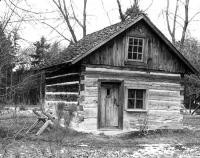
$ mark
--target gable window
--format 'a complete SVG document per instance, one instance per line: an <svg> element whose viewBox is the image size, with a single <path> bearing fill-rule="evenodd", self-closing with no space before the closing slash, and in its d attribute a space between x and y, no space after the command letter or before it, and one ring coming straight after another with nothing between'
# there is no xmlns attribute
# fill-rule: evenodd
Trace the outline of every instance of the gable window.
<svg viewBox="0 0 200 158"><path fill-rule="evenodd" d="M146 90L140 89L128 89L128 100L127 109L144 109L144 98L145 96Z"/></svg>
<svg viewBox="0 0 200 158"><path fill-rule="evenodd" d="M143 42L144 42L143 38L129 37L128 40L128 60L141 61L143 60Z"/></svg>

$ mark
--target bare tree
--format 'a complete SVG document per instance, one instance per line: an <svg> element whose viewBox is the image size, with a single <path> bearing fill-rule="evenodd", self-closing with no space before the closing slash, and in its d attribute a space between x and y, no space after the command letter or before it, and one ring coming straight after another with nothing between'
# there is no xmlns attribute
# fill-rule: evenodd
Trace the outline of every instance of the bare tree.
<svg viewBox="0 0 200 158"><path fill-rule="evenodd" d="M71 19L71 16L69 12L69 9L67 9L67 5L65 1L66 0L52 0L63 17L66 23L70 33L72 37L72 42L76 43L77 41L77 37L75 33L75 29L74 31L73 27L71 23L73 22L69 19ZM82 23L81 20L77 18L73 5L73 2L70 0L70 3L72 11L72 19L82 28L83 32L83 38L86 34L86 16L87 18L86 14L87 0L84 0L83 11L83 19Z"/></svg>
<svg viewBox="0 0 200 158"><path fill-rule="evenodd" d="M200 14L200 12L196 12L189 20L189 4L190 0L184 0L184 2L183 2L180 0L176 0L176 4L175 9L173 12L170 12L170 0L167 0L167 3L165 13L167 25L168 31L169 33L173 44L175 44L177 40L176 38L177 24L181 26L182 28L181 32L180 49L183 46L185 39L188 28L189 23L191 23L194 18L199 14ZM182 3L184 7L184 16L183 18L180 14L179 16L179 12L178 12L181 5ZM170 19L172 19L172 24L170 24Z"/></svg>

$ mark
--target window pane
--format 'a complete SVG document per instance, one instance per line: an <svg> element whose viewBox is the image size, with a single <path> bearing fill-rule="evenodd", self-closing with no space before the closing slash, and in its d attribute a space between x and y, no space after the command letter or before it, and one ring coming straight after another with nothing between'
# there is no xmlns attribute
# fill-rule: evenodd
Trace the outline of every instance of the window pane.
<svg viewBox="0 0 200 158"><path fill-rule="evenodd" d="M135 100L133 99L128 99L128 108L134 108L134 104Z"/></svg>
<svg viewBox="0 0 200 158"><path fill-rule="evenodd" d="M142 53L142 47L138 47L138 52L141 53Z"/></svg>
<svg viewBox="0 0 200 158"><path fill-rule="evenodd" d="M111 89L108 88L107 91L107 96L111 95L110 94Z"/></svg>
<svg viewBox="0 0 200 158"><path fill-rule="evenodd" d="M141 109L143 108L143 100L136 100L136 108Z"/></svg>
<svg viewBox="0 0 200 158"><path fill-rule="evenodd" d="M132 45L133 45L133 38L129 38L129 44Z"/></svg>
<svg viewBox="0 0 200 158"><path fill-rule="evenodd" d="M134 39L134 45L138 45L138 39Z"/></svg>
<svg viewBox="0 0 200 158"><path fill-rule="evenodd" d="M143 40L141 39L139 39L139 46L142 46L143 44Z"/></svg>
<svg viewBox="0 0 200 158"><path fill-rule="evenodd" d="M142 58L142 54L138 54L138 59L141 60Z"/></svg>
<svg viewBox="0 0 200 158"><path fill-rule="evenodd" d="M128 98L135 98L135 90L133 89L128 89Z"/></svg>
<svg viewBox="0 0 200 158"><path fill-rule="evenodd" d="M128 53L128 59L132 59L132 53Z"/></svg>
<svg viewBox="0 0 200 158"><path fill-rule="evenodd" d="M133 51L133 52L137 52L137 46L132 47L134 48Z"/></svg>
<svg viewBox="0 0 200 158"><path fill-rule="evenodd" d="M131 46L129 46L128 51L128 52L132 52L133 47Z"/></svg>
<svg viewBox="0 0 200 158"><path fill-rule="evenodd" d="M133 53L133 59L137 59L137 53Z"/></svg>
<svg viewBox="0 0 200 158"><path fill-rule="evenodd" d="M136 93L136 98L139 99L143 99L143 90L137 90Z"/></svg>

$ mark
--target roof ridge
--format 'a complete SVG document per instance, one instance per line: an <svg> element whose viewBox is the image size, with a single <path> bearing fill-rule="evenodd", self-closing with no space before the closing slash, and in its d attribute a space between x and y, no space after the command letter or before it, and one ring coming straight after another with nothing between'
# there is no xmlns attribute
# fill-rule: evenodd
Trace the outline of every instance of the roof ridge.
<svg viewBox="0 0 200 158"><path fill-rule="evenodd" d="M117 25L125 23L130 23L137 19L138 18L142 16L148 17L144 14L142 13L137 16L133 18L131 18L131 17L127 19L124 21L120 21L111 25L105 27L96 31L92 32L88 34L84 37L83 37L75 43L72 43L71 46L75 46L77 43L86 38L89 36L91 36L91 35L96 33L99 32L100 32L116 25ZM68 48L70 46L69 44Z"/></svg>

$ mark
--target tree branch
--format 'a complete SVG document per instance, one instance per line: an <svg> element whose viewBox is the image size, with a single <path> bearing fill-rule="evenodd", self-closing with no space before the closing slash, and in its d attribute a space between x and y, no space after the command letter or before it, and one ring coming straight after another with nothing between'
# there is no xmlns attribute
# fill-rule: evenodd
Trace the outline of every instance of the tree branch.
<svg viewBox="0 0 200 158"><path fill-rule="evenodd" d="M178 5L179 0L176 1L176 6L175 11L173 23L173 31L172 32L173 36L172 40L173 44L175 44L175 40L176 28L176 23L177 19L176 21L177 17L177 13L179 4Z"/></svg>
<svg viewBox="0 0 200 158"><path fill-rule="evenodd" d="M121 4L119 0L117 0L118 8L118 9L120 16L121 21L125 21L125 18L121 8Z"/></svg>
<svg viewBox="0 0 200 158"><path fill-rule="evenodd" d="M70 2L73 14L73 17L75 20L80 26L81 27L83 28L83 25L76 16L72 3L72 1L70 0Z"/></svg>
<svg viewBox="0 0 200 158"><path fill-rule="evenodd" d="M70 42L71 42L71 40L67 38L55 28L47 23L43 22L40 22L48 26L54 30L55 31L66 40Z"/></svg>
<svg viewBox="0 0 200 158"><path fill-rule="evenodd" d="M111 26L111 21L108 13L105 9L104 5L103 0L101 0L101 3L104 11L105 11L109 21L109 22Z"/></svg>
<svg viewBox="0 0 200 158"><path fill-rule="evenodd" d="M87 0L84 0L84 4L83 13L83 37L86 36L86 29L87 31L86 24L86 16L87 18L86 14Z"/></svg>
<svg viewBox="0 0 200 158"><path fill-rule="evenodd" d="M168 31L172 39L172 43L174 41L174 37L170 27L169 18L169 0L167 0L166 14L166 19Z"/></svg>
<svg viewBox="0 0 200 158"><path fill-rule="evenodd" d="M181 46L184 44L185 36L187 30L188 22L189 22L188 19L188 10L189 4L189 0L185 0L185 18L184 25L182 33L181 42Z"/></svg>

